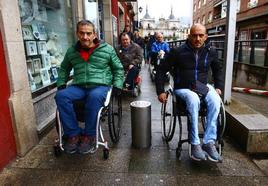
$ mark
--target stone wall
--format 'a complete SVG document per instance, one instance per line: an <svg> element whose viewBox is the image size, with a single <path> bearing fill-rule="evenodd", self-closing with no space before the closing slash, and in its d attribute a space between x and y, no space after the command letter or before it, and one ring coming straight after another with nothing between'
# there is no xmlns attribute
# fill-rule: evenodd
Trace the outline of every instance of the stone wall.
<svg viewBox="0 0 268 186"><path fill-rule="evenodd" d="M55 88L33 99L34 109L34 111L36 119L37 129L38 133L41 133L49 124L55 120L56 108L56 106L54 98L56 90L56 88Z"/></svg>
<svg viewBox="0 0 268 186"><path fill-rule="evenodd" d="M3 38L3 42L5 53L5 57L7 65L9 79L10 83L11 95L9 99L9 104L11 112L14 134L16 141L17 153L22 156L35 145L38 143L38 139L36 131L36 121L34 116L32 100L27 74L26 62L21 29L18 1L16 0L11 0L7 2L0 1L1 12L0 10L0 28Z"/></svg>
<svg viewBox="0 0 268 186"><path fill-rule="evenodd" d="M238 87L255 89L264 90L268 90L268 67L264 67L253 65L236 62L234 63L233 72L233 82L232 86L234 87Z"/></svg>

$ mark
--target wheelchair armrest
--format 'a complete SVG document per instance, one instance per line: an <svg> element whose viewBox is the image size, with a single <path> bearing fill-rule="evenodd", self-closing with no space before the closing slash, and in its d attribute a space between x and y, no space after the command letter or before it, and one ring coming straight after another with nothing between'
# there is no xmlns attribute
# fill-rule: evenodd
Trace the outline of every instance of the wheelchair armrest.
<svg viewBox="0 0 268 186"><path fill-rule="evenodd" d="M105 107L109 105L107 104L109 104L112 93L113 88L112 85L107 93L106 99L104 103L104 105Z"/></svg>

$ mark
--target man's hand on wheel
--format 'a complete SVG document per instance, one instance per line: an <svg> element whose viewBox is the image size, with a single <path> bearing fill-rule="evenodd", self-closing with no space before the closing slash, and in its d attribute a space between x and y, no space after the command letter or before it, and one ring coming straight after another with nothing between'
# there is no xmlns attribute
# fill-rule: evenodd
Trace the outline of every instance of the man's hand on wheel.
<svg viewBox="0 0 268 186"><path fill-rule="evenodd" d="M167 101L167 97L166 93L162 93L158 95L158 99L161 103L165 103Z"/></svg>
<svg viewBox="0 0 268 186"><path fill-rule="evenodd" d="M215 89L218 94L221 95L222 93L220 89Z"/></svg>
<svg viewBox="0 0 268 186"><path fill-rule="evenodd" d="M135 66L132 64L129 65L129 70Z"/></svg>

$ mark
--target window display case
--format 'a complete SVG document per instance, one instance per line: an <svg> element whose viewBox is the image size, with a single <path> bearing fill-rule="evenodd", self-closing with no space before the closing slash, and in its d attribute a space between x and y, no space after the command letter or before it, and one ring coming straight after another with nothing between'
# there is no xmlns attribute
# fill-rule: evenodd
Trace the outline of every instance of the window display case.
<svg viewBox="0 0 268 186"><path fill-rule="evenodd" d="M72 9L71 6L71 0L56 0L52 1L40 0L19 0L19 4L23 41L24 39L25 52L29 82L32 92L34 92L56 83L58 75L58 69L66 51L74 42Z"/></svg>

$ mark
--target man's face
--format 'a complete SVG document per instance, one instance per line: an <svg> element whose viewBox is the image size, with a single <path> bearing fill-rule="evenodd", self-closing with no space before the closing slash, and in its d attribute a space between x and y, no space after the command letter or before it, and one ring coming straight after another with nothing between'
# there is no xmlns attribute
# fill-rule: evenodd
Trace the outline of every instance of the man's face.
<svg viewBox="0 0 268 186"><path fill-rule="evenodd" d="M128 35L123 35L121 39L122 46L125 48L129 46L130 44L130 39Z"/></svg>
<svg viewBox="0 0 268 186"><path fill-rule="evenodd" d="M191 42L192 47L198 49L202 47L207 38L206 29L204 27L200 26L196 26L192 28L190 32L189 38L190 44Z"/></svg>
<svg viewBox="0 0 268 186"><path fill-rule="evenodd" d="M93 46L94 46L93 40L96 38L96 33L93 32L93 27L90 25L81 25L78 27L77 34L78 39L80 42L82 47L85 48L89 48Z"/></svg>
<svg viewBox="0 0 268 186"><path fill-rule="evenodd" d="M159 34L156 35L156 39L158 42L162 42L163 40L163 35L159 33Z"/></svg>

